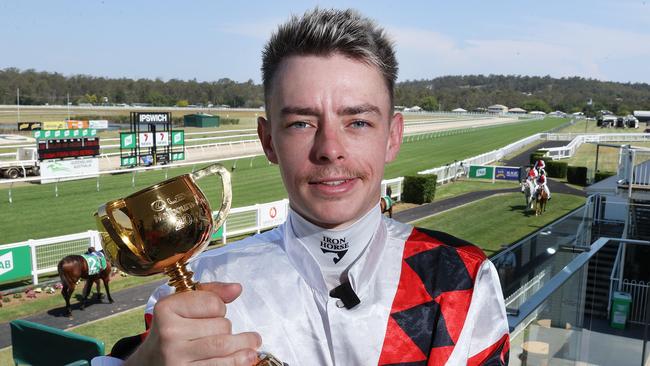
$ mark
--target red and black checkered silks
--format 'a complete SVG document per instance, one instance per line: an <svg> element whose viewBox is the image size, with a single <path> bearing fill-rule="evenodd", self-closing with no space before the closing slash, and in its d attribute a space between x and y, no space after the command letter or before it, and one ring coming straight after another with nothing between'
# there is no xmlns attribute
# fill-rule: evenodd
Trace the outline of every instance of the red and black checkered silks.
<svg viewBox="0 0 650 366"><path fill-rule="evenodd" d="M383 346L378 365L423 366L445 365L455 347L466 319L478 270L486 258L480 249L469 243L445 233L415 228L405 244L401 275L389 318ZM507 334L492 346L469 359L470 365L507 365L508 334Z"/></svg>

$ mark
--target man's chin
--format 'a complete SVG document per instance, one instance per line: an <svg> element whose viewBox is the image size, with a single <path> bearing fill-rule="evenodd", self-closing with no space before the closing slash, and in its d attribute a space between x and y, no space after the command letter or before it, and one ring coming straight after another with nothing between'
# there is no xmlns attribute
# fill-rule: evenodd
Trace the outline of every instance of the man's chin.
<svg viewBox="0 0 650 366"><path fill-rule="evenodd" d="M310 210L303 214L307 220L321 227L330 229L335 228L344 228L358 220L358 219L366 213L355 207L351 207L350 203L342 202L333 205L332 202L326 202L319 205L315 206Z"/></svg>

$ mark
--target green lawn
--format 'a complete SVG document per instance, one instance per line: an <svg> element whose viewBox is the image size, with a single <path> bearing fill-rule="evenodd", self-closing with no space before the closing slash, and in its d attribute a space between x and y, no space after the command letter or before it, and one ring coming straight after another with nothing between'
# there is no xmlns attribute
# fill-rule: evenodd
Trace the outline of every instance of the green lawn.
<svg viewBox="0 0 650 366"><path fill-rule="evenodd" d="M568 159L562 160L566 162L571 166L583 166L593 171L595 167L596 153L597 148L596 144L586 143L581 145L574 156ZM616 172L618 168L619 154L620 148L614 147L600 146L598 153L598 170L603 171L611 171ZM644 142L629 142L632 146L646 147L650 147L650 143ZM608 144L628 144L628 142L611 142Z"/></svg>
<svg viewBox="0 0 650 366"><path fill-rule="evenodd" d="M554 194L547 207L547 211L541 216L535 216L524 212L524 199L522 193L508 193L502 195L494 196L457 208L442 213L416 222L415 226L437 230L444 231L478 245L488 256L498 252L503 244L510 244L566 214L585 203L585 198L566 194Z"/></svg>
<svg viewBox="0 0 650 366"><path fill-rule="evenodd" d="M454 182L449 184L439 185L436 187L435 198L436 201L466 193L476 191L518 188L519 184L518 182L504 181L497 181L493 182L484 180L471 180L467 179Z"/></svg>
<svg viewBox="0 0 650 366"><path fill-rule="evenodd" d="M144 316L144 305L124 312L108 318L103 319L76 327L70 329L72 332L98 339L104 342L106 353L109 353L115 343L120 339L124 337L136 335L145 331Z"/></svg>
<svg viewBox="0 0 650 366"><path fill-rule="evenodd" d="M163 171L152 171L135 175L135 187L131 187L132 173L100 177L98 192L96 179L58 183L58 197L55 197L55 185L49 184L12 188L13 204L9 204L7 184L0 191L0 243L11 243L29 239L36 239L79 232L96 228L92 215L98 206L110 200L124 196L163 180L165 176ZM469 157L498 148L521 138L563 124L564 120L554 118L540 121L532 121L474 130L468 133L428 139L404 144L397 160L387 167L385 177L389 178L415 174L419 171ZM277 166L268 164L263 156L240 160L233 175L233 208L286 198L286 192L282 184ZM219 192L217 181L206 178L202 185L208 196L216 202ZM191 168L170 170L169 177L188 172ZM229 168L234 162L225 162Z"/></svg>

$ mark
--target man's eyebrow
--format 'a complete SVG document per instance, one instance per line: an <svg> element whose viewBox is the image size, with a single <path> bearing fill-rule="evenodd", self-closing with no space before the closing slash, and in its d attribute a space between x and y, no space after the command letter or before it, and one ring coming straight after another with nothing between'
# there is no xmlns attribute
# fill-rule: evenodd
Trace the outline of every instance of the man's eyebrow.
<svg viewBox="0 0 650 366"><path fill-rule="evenodd" d="M367 104L363 104L354 106L349 106L341 108L337 111L337 115L354 115L368 113L373 113L381 115L381 112L378 106L366 103Z"/></svg>
<svg viewBox="0 0 650 366"><path fill-rule="evenodd" d="M318 116L321 114L320 111L310 107L286 106L281 109L281 114L284 115L292 115L290 114L297 115Z"/></svg>

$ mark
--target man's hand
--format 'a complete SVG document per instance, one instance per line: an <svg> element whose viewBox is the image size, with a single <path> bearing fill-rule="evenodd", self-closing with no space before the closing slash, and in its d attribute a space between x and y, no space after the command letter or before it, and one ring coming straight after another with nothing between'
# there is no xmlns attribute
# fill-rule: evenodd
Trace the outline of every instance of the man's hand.
<svg viewBox="0 0 650 366"><path fill-rule="evenodd" d="M240 284L212 283L199 284L198 290L174 294L159 301L154 308L154 316L149 335L143 343L127 361L125 365L197 365L251 366L257 362L257 348L261 346L261 338L258 333L251 332L232 334L231 324L226 315L226 304L231 302L239 296L242 290Z"/></svg>

